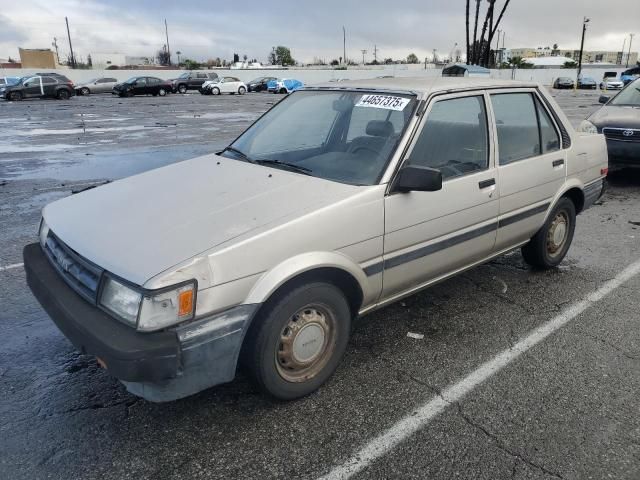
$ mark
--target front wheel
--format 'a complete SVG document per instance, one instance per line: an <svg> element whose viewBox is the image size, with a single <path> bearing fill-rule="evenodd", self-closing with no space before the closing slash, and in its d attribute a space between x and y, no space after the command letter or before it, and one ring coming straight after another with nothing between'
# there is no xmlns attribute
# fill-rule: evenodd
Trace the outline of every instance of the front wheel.
<svg viewBox="0 0 640 480"><path fill-rule="evenodd" d="M158 95L162 96L166 96L167 93L165 89L164 88L160 88L158 91Z"/></svg>
<svg viewBox="0 0 640 480"><path fill-rule="evenodd" d="M287 89L283 88L281 88L279 92L281 94L285 94L289 93L287 91Z"/></svg>
<svg viewBox="0 0 640 480"><path fill-rule="evenodd" d="M220 89L216 87L215 87L211 89L211 94L216 95L220 95Z"/></svg>
<svg viewBox="0 0 640 480"><path fill-rule="evenodd" d="M336 369L346 349L350 332L351 312L344 294L332 284L318 282L303 285L266 304L263 311L255 318L243 346L243 364L247 367L258 386L267 393L281 400L292 400L310 394L327 381Z"/></svg>
<svg viewBox="0 0 640 480"><path fill-rule="evenodd" d="M22 100L23 96L22 96L21 92L11 92L7 95L7 99L11 101L18 101Z"/></svg>
<svg viewBox="0 0 640 480"><path fill-rule="evenodd" d="M178 92L181 94L185 94L187 91L187 86L185 85L180 85L178 88Z"/></svg>
<svg viewBox="0 0 640 480"><path fill-rule="evenodd" d="M524 260L531 266L543 269L549 269L555 267L560 264L566 255L570 247L574 235L576 219L576 212L574 204L569 198L563 197L554 208L544 225L532 238L529 243L522 247L522 252Z"/></svg>
<svg viewBox="0 0 640 480"><path fill-rule="evenodd" d="M90 92L89 88L85 87L84 86L81 90L81 94L84 95L89 95L90 93Z"/></svg>

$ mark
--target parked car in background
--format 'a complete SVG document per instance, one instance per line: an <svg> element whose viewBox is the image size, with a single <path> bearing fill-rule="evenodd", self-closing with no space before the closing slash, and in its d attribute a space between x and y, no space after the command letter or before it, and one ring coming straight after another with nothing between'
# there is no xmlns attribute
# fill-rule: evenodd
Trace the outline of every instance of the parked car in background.
<svg viewBox="0 0 640 480"><path fill-rule="evenodd" d="M45 76L35 75L37 76L26 77L19 83L10 85L0 86L0 97L13 101L17 101L30 98L54 98L64 100L69 98L75 94L73 83L69 80L63 80L63 76Z"/></svg>
<svg viewBox="0 0 640 480"><path fill-rule="evenodd" d="M303 82L295 79L277 79L269 82L268 85L268 91L274 93L287 94L300 89L304 87Z"/></svg>
<svg viewBox="0 0 640 480"><path fill-rule="evenodd" d="M82 83L77 84L75 87L76 94L81 95L85 95L103 93L111 93L115 85L118 83L116 78L108 77L98 77Z"/></svg>
<svg viewBox="0 0 640 480"><path fill-rule="evenodd" d="M578 135L546 89L532 83L448 77L429 80L411 78L330 83L292 93L266 113L222 151L150 171L57 200L43 208L37 242L26 246L23 253L27 284L52 319L79 350L94 357L132 393L152 401L170 401L234 379L240 362L261 390L284 401L299 398L317 390L336 370L346 349L354 319L520 247L526 263L548 270L561 264L573 241L577 215L592 205L602 194L607 167L606 143L603 135Z"/></svg>
<svg viewBox="0 0 640 480"><path fill-rule="evenodd" d="M574 80L568 77L559 77L554 81L553 88L558 89L573 89L575 86Z"/></svg>
<svg viewBox="0 0 640 480"><path fill-rule="evenodd" d="M0 86L9 85L13 85L19 83L23 77L0 77Z"/></svg>
<svg viewBox="0 0 640 480"><path fill-rule="evenodd" d="M604 77L603 75L603 80L600 84L600 90L621 90L625 84L622 81L617 79L617 72L605 72Z"/></svg>
<svg viewBox="0 0 640 480"><path fill-rule="evenodd" d="M172 92L185 94L189 90L199 90L206 81L216 80L219 74L211 72L211 73L195 71L189 71L181 74L178 78L170 80L172 87Z"/></svg>
<svg viewBox="0 0 640 480"><path fill-rule="evenodd" d="M626 86L629 82L630 83L636 79L636 78L640 78L640 66L638 66L633 68L629 69L622 73L620 78Z"/></svg>
<svg viewBox="0 0 640 480"><path fill-rule="evenodd" d="M580 126L581 131L591 133L602 133L606 137L610 165L614 168L631 167L640 168L640 78L638 78L613 97L602 95L599 102L606 104L601 108L588 117Z"/></svg>
<svg viewBox="0 0 640 480"><path fill-rule="evenodd" d="M140 76L133 77L124 82L116 84L113 88L112 93L124 97L128 97L136 95L143 95L164 96L168 93L171 92L172 86L170 82L156 77Z"/></svg>
<svg viewBox="0 0 640 480"><path fill-rule="evenodd" d="M222 77L215 80L211 80L204 83L199 92L206 95L219 95L223 93L244 95L247 91L247 85L235 77Z"/></svg>
<svg viewBox="0 0 640 480"><path fill-rule="evenodd" d="M253 80L247 84L247 92L259 92L266 91L268 87L269 82L277 79L274 77L260 77Z"/></svg>
<svg viewBox="0 0 640 480"><path fill-rule="evenodd" d="M577 83L577 88L580 89L593 89L593 90L597 89L597 84L596 80L591 77L579 77Z"/></svg>

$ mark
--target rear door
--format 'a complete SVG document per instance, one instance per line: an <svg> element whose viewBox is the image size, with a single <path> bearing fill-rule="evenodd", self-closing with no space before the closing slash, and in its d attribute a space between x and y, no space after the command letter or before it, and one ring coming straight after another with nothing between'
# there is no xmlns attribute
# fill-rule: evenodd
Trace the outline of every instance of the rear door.
<svg viewBox="0 0 640 480"><path fill-rule="evenodd" d="M192 78L189 83L190 83L190 88L195 89L201 87L204 82L208 80L208 75L205 73L197 73L196 75L195 73L195 78L192 77Z"/></svg>
<svg viewBox="0 0 640 480"><path fill-rule="evenodd" d="M496 244L496 249L501 250L526 241L541 227L551 202L566 178L566 151L562 150L559 130L552 117L534 89L520 89L491 94L491 104L496 131L498 158L498 171L500 198L499 227Z"/></svg>
<svg viewBox="0 0 640 480"><path fill-rule="evenodd" d="M496 237L498 206L497 173L494 163L487 105L488 97L483 92L468 93L442 96L433 101L424 117L409 152L405 165L419 165L440 170L443 176L443 188L436 192L415 192L389 194L385 200L384 280L383 297L388 299L488 257L492 252Z"/></svg>
<svg viewBox="0 0 640 480"><path fill-rule="evenodd" d="M55 78L47 76L42 77L42 88L44 96L54 96L56 93L56 88L59 82Z"/></svg>

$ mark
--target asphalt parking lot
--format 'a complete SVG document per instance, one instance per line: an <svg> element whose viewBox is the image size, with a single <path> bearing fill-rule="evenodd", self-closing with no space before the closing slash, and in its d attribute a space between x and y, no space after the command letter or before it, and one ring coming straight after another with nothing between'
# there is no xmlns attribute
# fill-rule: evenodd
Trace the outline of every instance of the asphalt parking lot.
<svg viewBox="0 0 640 480"><path fill-rule="evenodd" d="M0 388L0 479L304 478L352 478L571 479L640 479L640 274L640 210L640 174L624 171L610 175L610 189L599 203L579 217L573 246L560 268L545 273L529 269L516 251L359 320L342 364L328 384L307 398L291 403L274 402L257 392L241 373L235 381L174 403L155 404L136 398L98 367L93 358L78 354L48 318L27 289L21 263L22 246L35 241L40 209L47 203L82 188L220 149L281 97L267 94L216 97L196 95L119 99L109 95L72 98L68 101L0 102ZM575 126L596 108L599 92L562 91L556 98ZM407 337L407 332L425 335L422 339Z"/></svg>

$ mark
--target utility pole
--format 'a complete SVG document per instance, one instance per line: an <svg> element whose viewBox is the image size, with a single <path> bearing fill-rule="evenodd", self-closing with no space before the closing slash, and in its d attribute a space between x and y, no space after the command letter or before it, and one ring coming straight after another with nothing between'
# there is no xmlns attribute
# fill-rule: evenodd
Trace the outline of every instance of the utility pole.
<svg viewBox="0 0 640 480"><path fill-rule="evenodd" d="M619 64L622 66L624 62L625 53L626 49L626 42L627 40L626 36L625 36L622 49L621 51L621 55Z"/></svg>
<svg viewBox="0 0 640 480"><path fill-rule="evenodd" d="M361 50L363 57L363 65L365 65L365 55L369 52L365 49L363 49Z"/></svg>
<svg viewBox="0 0 640 480"><path fill-rule="evenodd" d="M630 35L629 48L627 57L626 68L628 68L630 59L632 42L633 42L633 37L636 35L632 33Z"/></svg>
<svg viewBox="0 0 640 480"><path fill-rule="evenodd" d="M378 53L377 45L374 45L373 56L374 56L374 60L377 64L377 51Z"/></svg>
<svg viewBox="0 0 640 480"><path fill-rule="evenodd" d="M581 79L580 78L582 67L582 61L584 48L584 44L585 36L587 28L587 23L589 23L590 19L584 16L583 23L582 35L579 59L577 76L577 80ZM576 82L577 86L578 82Z"/></svg>
<svg viewBox="0 0 640 480"><path fill-rule="evenodd" d="M70 57L71 62L71 66L74 70L76 67L75 56L74 56L71 39L70 34L68 19L69 18L65 17L66 27L68 35L68 38L70 50L71 59Z"/></svg>
<svg viewBox="0 0 640 480"><path fill-rule="evenodd" d="M55 49L56 53L56 56L58 64L60 63L59 55L59 51L56 37L54 37L52 44L52 45ZM626 37L625 40L626 42Z"/></svg>
<svg viewBox="0 0 640 480"><path fill-rule="evenodd" d="M346 54L346 30L344 26L343 27L343 54L344 64L346 65L348 64Z"/></svg>
<svg viewBox="0 0 640 480"><path fill-rule="evenodd" d="M437 62L437 50L435 49L432 50L433 54L433 60L434 66Z"/></svg>
<svg viewBox="0 0 640 480"><path fill-rule="evenodd" d="M168 64L171 65L171 53L169 44L168 31L167 23L166 19L164 20L165 26L166 42L167 50Z"/></svg>

